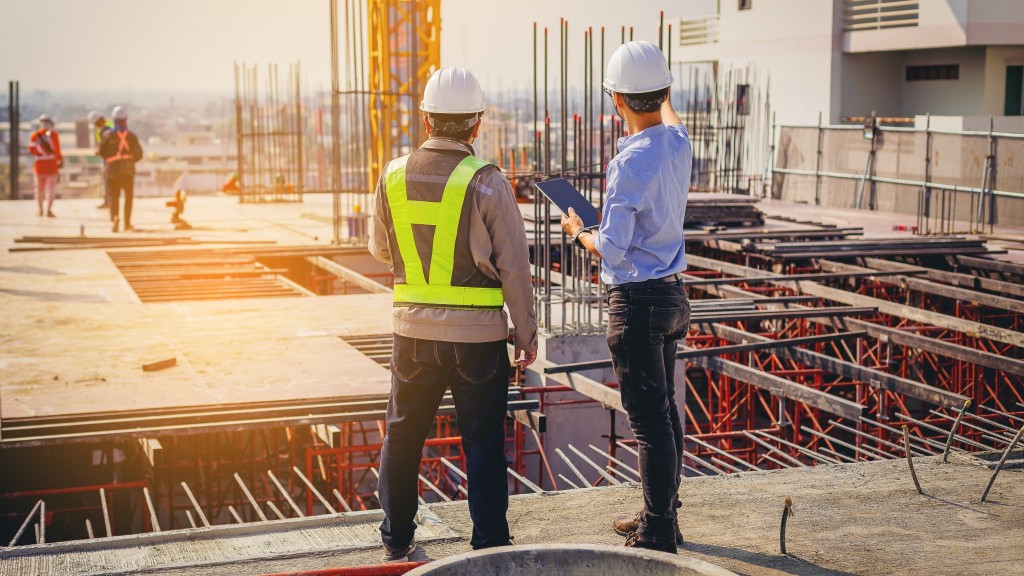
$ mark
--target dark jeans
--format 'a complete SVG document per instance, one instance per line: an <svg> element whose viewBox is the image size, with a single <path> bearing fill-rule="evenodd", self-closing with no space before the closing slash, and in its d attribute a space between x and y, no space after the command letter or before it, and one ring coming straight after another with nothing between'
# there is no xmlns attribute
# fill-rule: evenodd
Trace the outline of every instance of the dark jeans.
<svg viewBox="0 0 1024 576"><path fill-rule="evenodd" d="M416 339L395 335L392 358L392 389L387 410L387 429L380 460L380 499L385 518L380 528L383 542L394 548L404 547L412 540L416 526L413 520L417 511L418 479L423 446L446 388L451 388L466 461L469 509L473 525L471 545L476 549L509 544L509 530L507 521L508 495L506 476L507 461L504 452L504 421L506 413L510 363L505 341L482 343L461 343Z"/></svg>
<svg viewBox="0 0 1024 576"><path fill-rule="evenodd" d="M683 431L675 399L675 356L679 340L685 336L690 314L690 308L681 281L631 283L610 288L608 294L609 307L608 342L624 408L627 412L631 428L638 443L641 481L644 499L644 506L640 524L641 535L647 540L666 543L675 540L674 526L682 464Z"/></svg>
<svg viewBox="0 0 1024 576"><path fill-rule="evenodd" d="M123 189L125 198L124 205L124 215L122 222L124 227L129 227L131 223L133 200L134 175L111 173L107 175L108 181L108 194L107 201L109 205L111 220L118 216L118 212L120 203L120 194Z"/></svg>

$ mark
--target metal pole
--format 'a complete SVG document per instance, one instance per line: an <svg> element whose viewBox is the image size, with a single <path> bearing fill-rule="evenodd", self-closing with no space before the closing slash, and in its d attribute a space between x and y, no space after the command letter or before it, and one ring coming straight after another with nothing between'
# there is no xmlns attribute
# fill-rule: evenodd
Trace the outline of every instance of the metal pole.
<svg viewBox="0 0 1024 576"><path fill-rule="evenodd" d="M9 88L9 146L10 168L9 173L10 179L8 198L14 200L19 198L19 163L20 145L19 141L20 109L20 85L18 81L9 81Z"/></svg>
<svg viewBox="0 0 1024 576"><path fill-rule="evenodd" d="M337 15L338 13L337 0L330 0L330 38L331 60L331 119L332 141L332 177L331 188L332 192L333 234L332 243L336 245L341 243L340 234L341 223L340 194L341 168L340 130L339 79L338 46Z"/></svg>
<svg viewBox="0 0 1024 576"><path fill-rule="evenodd" d="M980 501L984 502L985 501L994 482L1003 465L1011 452L1024 433L1024 426L1022 426L1004 452L999 462L995 468L983 494Z"/></svg>

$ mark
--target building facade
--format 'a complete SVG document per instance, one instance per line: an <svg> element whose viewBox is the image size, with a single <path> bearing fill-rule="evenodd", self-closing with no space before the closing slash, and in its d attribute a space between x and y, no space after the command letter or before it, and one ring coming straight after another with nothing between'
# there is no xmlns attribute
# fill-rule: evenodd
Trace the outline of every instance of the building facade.
<svg viewBox="0 0 1024 576"><path fill-rule="evenodd" d="M1024 132L1024 2L1017 0L718 0L713 15L680 19L679 47L672 59L691 64L708 63L720 70L752 67L771 77L771 103L779 124L815 124L821 118L827 125L855 121L872 113L907 124L931 114L932 127L955 129L988 129L992 117L996 130Z"/></svg>

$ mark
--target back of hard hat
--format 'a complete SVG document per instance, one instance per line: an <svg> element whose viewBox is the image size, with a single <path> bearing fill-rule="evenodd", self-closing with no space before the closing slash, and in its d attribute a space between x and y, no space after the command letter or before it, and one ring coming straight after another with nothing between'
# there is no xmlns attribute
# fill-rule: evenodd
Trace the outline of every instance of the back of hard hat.
<svg viewBox="0 0 1024 576"><path fill-rule="evenodd" d="M112 118L115 120L127 120L128 116L127 111L123 106L116 106L112 111Z"/></svg>
<svg viewBox="0 0 1024 576"><path fill-rule="evenodd" d="M87 118L87 122L90 124L94 124L102 117L97 111L93 110L88 113Z"/></svg>
<svg viewBox="0 0 1024 576"><path fill-rule="evenodd" d="M48 124L52 126L54 124L54 120L49 115L44 113L37 118L37 122L41 124Z"/></svg>
<svg viewBox="0 0 1024 576"><path fill-rule="evenodd" d="M618 47L609 60L603 85L605 89L615 93L633 94L651 92L671 86L673 79L663 52L655 46L645 41L631 41Z"/></svg>
<svg viewBox="0 0 1024 576"><path fill-rule="evenodd" d="M439 69L431 76L426 85L423 98L420 105L420 110L427 113L448 114L465 114L480 113L486 110L480 85L472 73L465 69L456 67Z"/></svg>

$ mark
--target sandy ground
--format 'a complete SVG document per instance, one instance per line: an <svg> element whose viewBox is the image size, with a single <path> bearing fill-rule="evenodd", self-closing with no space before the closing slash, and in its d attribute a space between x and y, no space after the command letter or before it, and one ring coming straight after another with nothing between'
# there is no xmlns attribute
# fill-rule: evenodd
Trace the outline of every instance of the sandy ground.
<svg viewBox="0 0 1024 576"><path fill-rule="evenodd" d="M1003 470L985 504L979 500L991 471L970 458L953 456L944 466L938 458L919 458L916 465L926 496L916 494L904 460L737 474L687 479L680 490L684 504L681 526L688 543L679 552L746 575L955 575L1024 574L1024 470ZM622 540L609 529L614 516L638 509L642 492L634 485L512 497L509 512L510 526L518 544L552 543L621 544ZM379 563L382 554L379 547L361 550L260 562L166 572L206 576L259 574ZM465 501L430 506L434 513L461 536L458 540L423 544L411 559L422 561L468 552L471 525ZM785 497L793 498L795 516L790 520L787 539L790 555L779 554L779 523Z"/></svg>

